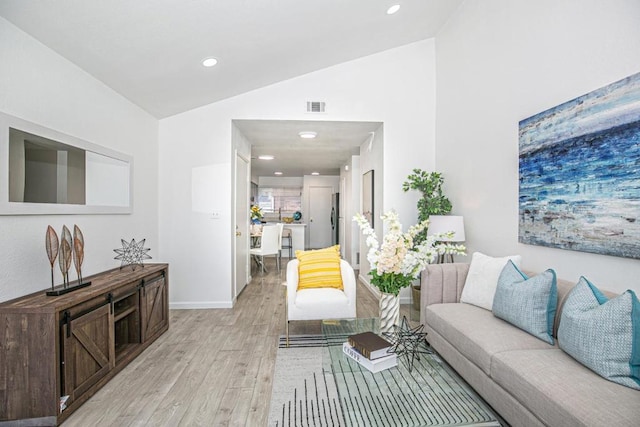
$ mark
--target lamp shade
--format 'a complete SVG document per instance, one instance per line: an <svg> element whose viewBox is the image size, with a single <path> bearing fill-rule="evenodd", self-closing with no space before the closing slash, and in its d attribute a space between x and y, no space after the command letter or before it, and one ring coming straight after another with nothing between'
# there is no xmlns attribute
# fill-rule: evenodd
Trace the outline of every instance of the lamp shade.
<svg viewBox="0 0 640 427"><path fill-rule="evenodd" d="M446 215L430 215L429 220L429 225L427 235L430 236L441 233L453 232L454 233L453 237L440 239L441 241L452 242L461 242L465 241L464 221L462 216Z"/></svg>

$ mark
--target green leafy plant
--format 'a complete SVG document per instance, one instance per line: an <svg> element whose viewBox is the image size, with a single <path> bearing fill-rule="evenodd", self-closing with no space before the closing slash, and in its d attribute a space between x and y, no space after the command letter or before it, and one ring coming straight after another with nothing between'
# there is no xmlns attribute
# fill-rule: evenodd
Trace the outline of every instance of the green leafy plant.
<svg viewBox="0 0 640 427"><path fill-rule="evenodd" d="M452 205L449 199L443 193L442 187L444 179L441 173L437 172L427 172L420 169L413 169L413 173L408 176L402 187L403 191L416 190L420 191L422 195L417 204L418 212L418 223L428 219L430 215L444 215L450 213L452 209ZM417 242L423 242L426 238L427 230L423 230L416 238Z"/></svg>

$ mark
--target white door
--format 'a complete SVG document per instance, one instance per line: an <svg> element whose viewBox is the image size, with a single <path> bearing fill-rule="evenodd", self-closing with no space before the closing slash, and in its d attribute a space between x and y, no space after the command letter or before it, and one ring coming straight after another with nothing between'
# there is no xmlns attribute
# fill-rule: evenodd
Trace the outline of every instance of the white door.
<svg viewBox="0 0 640 427"><path fill-rule="evenodd" d="M331 246L332 242L331 211L331 206L333 187L315 187L311 186L309 189L309 245L311 249L323 248Z"/></svg>
<svg viewBox="0 0 640 427"><path fill-rule="evenodd" d="M248 160L245 159L236 152L235 170L236 172L235 183L235 274L234 295L237 297L249 281L249 192L250 180Z"/></svg>

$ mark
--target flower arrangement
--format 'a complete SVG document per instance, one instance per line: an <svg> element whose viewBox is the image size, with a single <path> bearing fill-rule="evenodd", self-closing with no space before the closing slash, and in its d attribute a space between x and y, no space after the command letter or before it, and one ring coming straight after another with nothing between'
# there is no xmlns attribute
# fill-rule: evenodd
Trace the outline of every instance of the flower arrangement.
<svg viewBox="0 0 640 427"><path fill-rule="evenodd" d="M253 223L258 223L262 220L263 216L263 213L261 208L257 205L252 205L250 209L250 217Z"/></svg>
<svg viewBox="0 0 640 427"><path fill-rule="evenodd" d="M398 214L394 211L389 211L380 217L387 226L388 231L380 245L374 231L365 217L361 214L355 214L354 219L358 224L366 237L366 244L369 248L367 257L372 269L369 274L372 278L371 283L383 292L397 296L402 288L409 286L418 276L420 272L440 254L453 254L466 255L466 249L464 245L439 242L446 237L451 237L451 233L442 233L427 237L421 242L414 241L415 237L428 227L429 221L425 220L409 228L408 232L403 233Z"/></svg>

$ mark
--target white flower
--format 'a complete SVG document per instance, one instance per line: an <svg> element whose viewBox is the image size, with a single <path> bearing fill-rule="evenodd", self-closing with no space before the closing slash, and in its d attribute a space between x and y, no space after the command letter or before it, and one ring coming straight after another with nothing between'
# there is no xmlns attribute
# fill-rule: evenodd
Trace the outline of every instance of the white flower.
<svg viewBox="0 0 640 427"><path fill-rule="evenodd" d="M371 268L379 275L387 273L397 274L416 279L420 272L440 254L465 254L465 247L461 245L438 242L447 237L451 237L452 233L443 233L427 237L421 244L414 244L414 237L428 227L428 219L409 228L404 234L397 213L392 210L383 214L381 218L387 226L388 231L380 246L375 232L371 227L367 219L362 214L355 214L354 219L358 224L366 238L366 244L369 248L367 256Z"/></svg>

